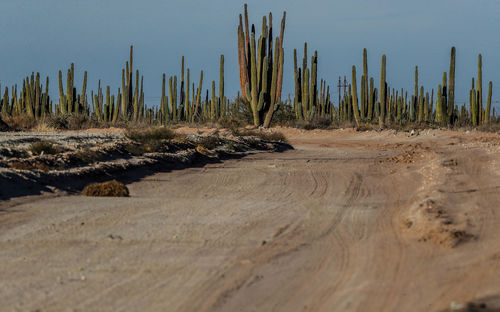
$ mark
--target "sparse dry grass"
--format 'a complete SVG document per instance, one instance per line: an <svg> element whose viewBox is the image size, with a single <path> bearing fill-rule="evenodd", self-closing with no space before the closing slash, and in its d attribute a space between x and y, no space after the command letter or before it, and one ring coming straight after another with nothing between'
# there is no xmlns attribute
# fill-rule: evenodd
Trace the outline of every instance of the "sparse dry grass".
<svg viewBox="0 0 500 312"><path fill-rule="evenodd" d="M29 130L33 129L36 125L36 121L32 118L29 117L25 115L15 115L13 116L7 116L3 118L5 123L9 126L10 129L19 131L20 130Z"/></svg>
<svg viewBox="0 0 500 312"><path fill-rule="evenodd" d="M128 129L125 136L133 142L126 147L129 153L136 156L151 152L160 152L164 149L166 141L170 141L176 137L176 133L172 130L164 127L158 128L134 129Z"/></svg>
<svg viewBox="0 0 500 312"><path fill-rule="evenodd" d="M270 132L254 130L242 129L244 130L237 129L233 129L231 133L235 136L246 137L252 136L260 138L261 140L273 142L277 142L286 143L288 142L286 138L281 132L275 131Z"/></svg>
<svg viewBox="0 0 500 312"><path fill-rule="evenodd" d="M210 150L212 150L216 148L221 142L220 138L217 136L203 136L196 142L198 145Z"/></svg>
<svg viewBox="0 0 500 312"><path fill-rule="evenodd" d="M49 167L46 165L42 163L38 162L16 161L10 161L8 164L10 168L18 170L28 170L32 171L33 170L37 170L45 172L49 172Z"/></svg>
<svg viewBox="0 0 500 312"><path fill-rule="evenodd" d="M82 190L82 195L86 196L101 197L129 197L129 191L127 187L122 183L115 180L101 183L94 183L87 186Z"/></svg>
<svg viewBox="0 0 500 312"><path fill-rule="evenodd" d="M77 151L74 156L80 161L84 163L90 164L93 163L101 158L101 157L100 153L94 150L87 148L83 148L85 149L79 150Z"/></svg>

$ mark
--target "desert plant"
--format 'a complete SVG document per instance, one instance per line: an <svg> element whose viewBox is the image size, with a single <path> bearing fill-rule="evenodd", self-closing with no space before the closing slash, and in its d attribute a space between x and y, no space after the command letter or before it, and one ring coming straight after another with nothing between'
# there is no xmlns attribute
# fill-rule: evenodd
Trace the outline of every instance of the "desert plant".
<svg viewBox="0 0 500 312"><path fill-rule="evenodd" d="M31 143L28 150L32 153L36 155L46 154L50 154L52 155L56 154L60 152L60 149L53 143L49 141L43 140L42 140Z"/></svg>
<svg viewBox="0 0 500 312"><path fill-rule="evenodd" d="M101 183L94 183L87 186L82 190L82 195L86 196L103 197L129 197L129 191L127 187L122 183L115 180Z"/></svg>
<svg viewBox="0 0 500 312"><path fill-rule="evenodd" d="M275 104L281 99L281 97L284 57L283 42L286 16L286 12L284 12L281 24L281 34L276 39L273 52L273 37L272 14L269 14L269 25L265 16L263 17L262 28L262 33L258 40L258 44L256 46L256 38L255 25L253 25L249 34L247 4L244 5L245 25L245 33L243 27L242 15L240 13L240 21L238 29L238 56L240 76L240 86L243 99L248 102L253 114L253 122L255 126L263 125L267 128L270 124L274 111Z"/></svg>

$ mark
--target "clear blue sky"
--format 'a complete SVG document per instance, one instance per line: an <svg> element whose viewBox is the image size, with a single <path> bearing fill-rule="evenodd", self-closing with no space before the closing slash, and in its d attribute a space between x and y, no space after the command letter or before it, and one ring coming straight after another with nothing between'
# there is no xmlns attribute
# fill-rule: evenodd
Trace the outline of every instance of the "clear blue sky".
<svg viewBox="0 0 500 312"><path fill-rule="evenodd" d="M161 74L179 75L181 55L186 56L186 65L192 70L192 77L198 80L200 68L205 72L204 87L209 87L212 80L218 80L219 55L224 53L226 60L226 96L234 97L239 87L237 65L237 39L236 32L239 13L243 11L243 2L231 0L141 0L1 0L0 39L0 81L3 86L22 82L23 77L34 71L51 77L51 93L57 98L57 73L60 68L65 72L71 62L75 63L79 91L84 70L88 71L90 88L96 90L98 78L115 89L121 85L121 71L128 57L129 44L135 45L134 67L139 68L144 75L146 102L155 103L161 92ZM335 85L339 75L350 77L351 65L356 65L360 74L362 59L362 48L368 48L369 74L378 80L381 54L387 54L387 75L391 86L413 90L415 64L419 66L419 80L428 91L442 81L442 71L448 71L450 47L457 47L457 98L462 101L467 99L472 77L477 75L477 53L483 53L483 89L487 90L487 82L492 80L494 85L494 100L500 100L500 8L500 0L423 0L417 1L395 0L364 1L360 0L286 0L249 0L250 22L260 26L262 15L273 12L275 26L279 24L283 10L287 10L287 23L285 35L285 69L284 94L293 93L293 49L297 47L301 59L304 40L308 42L310 54L316 48L319 54L319 76Z"/></svg>

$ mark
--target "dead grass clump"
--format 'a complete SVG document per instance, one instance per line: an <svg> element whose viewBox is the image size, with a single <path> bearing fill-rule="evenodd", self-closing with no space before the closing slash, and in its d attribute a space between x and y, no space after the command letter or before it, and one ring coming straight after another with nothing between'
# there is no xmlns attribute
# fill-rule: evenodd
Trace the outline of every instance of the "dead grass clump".
<svg viewBox="0 0 500 312"><path fill-rule="evenodd" d="M54 132L56 129L50 126L49 124L42 120L43 121L39 121L34 129L34 131L39 132L37 133L50 132Z"/></svg>
<svg viewBox="0 0 500 312"><path fill-rule="evenodd" d="M115 180L101 183L94 183L87 186L82 190L82 195L86 196L101 197L129 197L129 191L127 187L122 183Z"/></svg>
<svg viewBox="0 0 500 312"><path fill-rule="evenodd" d="M96 125L92 120L92 119L85 115L81 114L71 114L68 119L67 123L68 127L68 129L73 130L78 130L87 129L96 126Z"/></svg>
<svg viewBox="0 0 500 312"><path fill-rule="evenodd" d="M173 139L176 135L174 131L170 129L163 127L158 128L138 129L128 129L125 134L127 138L138 143L148 143L161 141L165 140L169 140Z"/></svg>
<svg viewBox="0 0 500 312"><path fill-rule="evenodd" d="M60 152L59 148L56 146L51 142L43 140L35 142L34 142L30 144L29 149L34 155L48 154L52 155L56 154Z"/></svg>
<svg viewBox="0 0 500 312"><path fill-rule="evenodd" d="M75 153L75 158L84 163L90 164L95 162L99 160L101 158L101 154L98 152L94 150L87 148L83 148L85 149L80 150Z"/></svg>
<svg viewBox="0 0 500 312"><path fill-rule="evenodd" d="M212 136L214 135L210 136L204 136L198 139L196 143L200 146L201 146L209 150L212 150L216 148L221 142L220 138L217 136Z"/></svg>
<svg viewBox="0 0 500 312"><path fill-rule="evenodd" d="M218 122L221 128L229 129L231 132L234 128L235 129L244 125L244 122L233 117L226 116L226 117L221 118Z"/></svg>
<svg viewBox="0 0 500 312"><path fill-rule="evenodd" d="M316 117L302 125L298 124L299 129L301 127L306 130L323 129L327 129L331 126L332 122L330 119L323 117L318 116Z"/></svg>
<svg viewBox="0 0 500 312"><path fill-rule="evenodd" d="M288 142L285 136L280 132L276 131L268 132L255 130L243 129L242 130L238 129L234 129L232 132L232 135L242 137L257 137L264 141L277 142L286 143Z"/></svg>
<svg viewBox="0 0 500 312"><path fill-rule="evenodd" d="M136 129L128 129L125 136L133 142L126 147L128 152L133 155L137 156L141 155L145 153L154 152L159 152L163 151L165 146L165 142L173 139L176 137L176 133L172 130L167 128L162 127L160 128Z"/></svg>
<svg viewBox="0 0 500 312"><path fill-rule="evenodd" d="M286 143L288 142L285 136L280 132L279 132L274 131L270 133L264 132L259 132L258 137L265 141L277 142Z"/></svg>
<svg viewBox="0 0 500 312"><path fill-rule="evenodd" d="M490 122L490 124L482 125L477 128L479 131L486 132L500 133L500 122Z"/></svg>
<svg viewBox="0 0 500 312"><path fill-rule="evenodd" d="M10 161L8 164L10 168L18 170L28 170L32 171L33 170L37 170L45 172L49 172L49 167L46 165L42 163L38 162L15 161Z"/></svg>
<svg viewBox="0 0 500 312"><path fill-rule="evenodd" d="M69 115L53 115L49 117L44 120L48 127L49 127L60 130L65 130L69 129L68 126L68 121Z"/></svg>

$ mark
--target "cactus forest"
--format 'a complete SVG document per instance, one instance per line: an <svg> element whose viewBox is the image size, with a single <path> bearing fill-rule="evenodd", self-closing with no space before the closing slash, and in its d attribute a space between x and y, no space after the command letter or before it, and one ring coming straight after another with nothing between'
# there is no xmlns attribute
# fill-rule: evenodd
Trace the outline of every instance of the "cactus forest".
<svg viewBox="0 0 500 312"><path fill-rule="evenodd" d="M71 63L67 71L59 70L58 83L59 98L49 96L49 77L43 78L40 73L31 73L19 84L4 88L0 106L1 118L5 121L22 116L35 122L77 116L91 120L103 125L111 125L125 122L164 125L179 123L202 123L235 120L266 128L279 123L309 122L320 119L330 123L358 126L371 124L384 129L408 124L426 126L454 127L487 125L497 120L492 103L492 82L487 82L487 89L483 90L482 67L482 55L477 56L477 77L472 77L468 103L458 103L455 99L455 75L456 47L451 47L449 73L444 72L435 88L427 90L419 84L418 66L415 67L415 83L414 90L393 89L386 73L387 56L381 55L380 77L371 77L368 71L367 50L362 50L363 66L361 71L352 65L351 81L337 99L332 96L331 88L324 79L318 79L319 53L315 50L309 61L307 43L304 43L302 65L297 61L300 50L284 51L286 15L284 11L279 27L275 30L272 13L263 17L259 36L256 24L250 25L246 3L244 13L239 15L239 23L235 33L235 50L238 54L240 93L229 98L224 91L224 55L220 55L220 67L219 80L203 84L204 72L192 73L182 56L180 67L180 73L168 76L164 72L161 87L160 104L146 103L144 95L144 78L138 68L134 68L134 47L130 46L130 57L121 70L122 79L121 87L114 91L99 80L97 89L89 91L87 84L87 71L83 75L83 83L79 88L75 84L75 65ZM294 85L294 93L283 99L282 91L284 81ZM293 77L284 77L284 66L293 66ZM294 64L285 64L285 53L293 53Z"/></svg>

